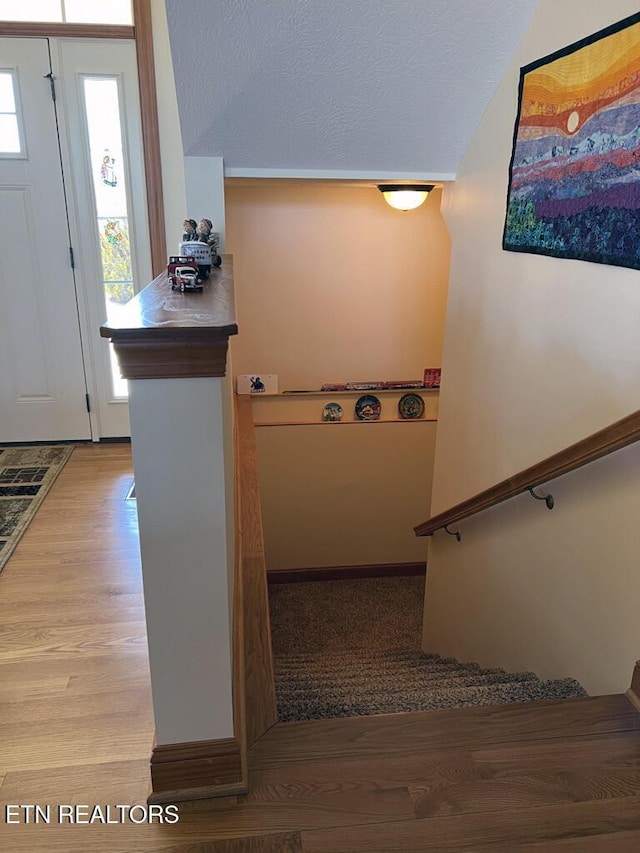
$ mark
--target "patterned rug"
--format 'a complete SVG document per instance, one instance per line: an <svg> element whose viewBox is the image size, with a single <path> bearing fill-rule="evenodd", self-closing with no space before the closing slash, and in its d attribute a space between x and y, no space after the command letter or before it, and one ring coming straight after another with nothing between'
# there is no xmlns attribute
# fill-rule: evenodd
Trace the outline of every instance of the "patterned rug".
<svg viewBox="0 0 640 853"><path fill-rule="evenodd" d="M27 528L52 485L73 451L73 447L65 445L53 446L16 446L0 448L0 573Z"/></svg>

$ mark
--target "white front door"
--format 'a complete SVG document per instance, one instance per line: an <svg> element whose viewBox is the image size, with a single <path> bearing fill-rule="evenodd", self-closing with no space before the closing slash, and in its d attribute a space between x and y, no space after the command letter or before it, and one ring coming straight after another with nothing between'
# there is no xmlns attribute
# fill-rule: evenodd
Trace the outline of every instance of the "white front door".
<svg viewBox="0 0 640 853"><path fill-rule="evenodd" d="M90 423L86 401L86 387L74 276L70 260L70 241L54 111L49 80L44 76L50 72L48 40L1 38L0 43L0 442L12 442L91 438Z"/></svg>
<svg viewBox="0 0 640 853"><path fill-rule="evenodd" d="M1 38L0 43L0 395L0 442L54 440L129 436L127 383L120 379L110 344L99 336L99 327L107 319L113 320L124 303L151 279L151 271L139 109L135 45L132 41L25 38ZM11 115L10 87L14 94L15 118Z"/></svg>

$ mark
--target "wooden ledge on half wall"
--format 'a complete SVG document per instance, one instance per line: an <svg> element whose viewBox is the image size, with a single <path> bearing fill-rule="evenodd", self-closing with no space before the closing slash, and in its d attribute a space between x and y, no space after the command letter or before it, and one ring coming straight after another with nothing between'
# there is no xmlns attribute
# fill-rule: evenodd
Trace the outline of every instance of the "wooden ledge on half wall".
<svg viewBox="0 0 640 853"><path fill-rule="evenodd" d="M163 272L127 303L118 319L104 324L100 330L101 337L110 339L114 346L123 378L136 379L195 377L220 377L225 375L228 338L238 332L235 314L232 255L224 255L220 269L213 268L202 293L184 293L172 290L167 274Z"/></svg>

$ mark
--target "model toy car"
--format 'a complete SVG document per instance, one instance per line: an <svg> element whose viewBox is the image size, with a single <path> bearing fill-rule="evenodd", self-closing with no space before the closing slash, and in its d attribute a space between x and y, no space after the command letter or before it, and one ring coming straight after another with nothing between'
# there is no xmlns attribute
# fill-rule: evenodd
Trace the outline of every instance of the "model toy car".
<svg viewBox="0 0 640 853"><path fill-rule="evenodd" d="M172 290L179 290L183 292L203 292L203 286L199 276L198 266L195 259L191 256L170 256L167 271Z"/></svg>
<svg viewBox="0 0 640 853"><path fill-rule="evenodd" d="M198 277L198 272L194 267L181 266L176 268L175 275L175 285L171 285L173 289L179 289L183 292L190 291L194 291L203 292L203 286Z"/></svg>

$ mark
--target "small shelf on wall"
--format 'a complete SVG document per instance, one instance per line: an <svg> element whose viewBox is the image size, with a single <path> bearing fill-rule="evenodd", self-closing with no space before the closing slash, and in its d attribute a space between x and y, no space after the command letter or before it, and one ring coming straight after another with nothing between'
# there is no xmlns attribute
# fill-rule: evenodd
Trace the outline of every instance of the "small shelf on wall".
<svg viewBox="0 0 640 853"><path fill-rule="evenodd" d="M418 387L371 389L356 390L352 389L335 391L302 390L298 391L286 391L280 392L276 395L267 395L275 397L285 397L290 399L320 396L325 397L341 396L350 395L358 397L365 394L381 395L398 394L402 395L409 393L421 394L427 392L439 392L440 388L430 388L419 386ZM251 395L255 398L257 395Z"/></svg>
<svg viewBox="0 0 640 853"><path fill-rule="evenodd" d="M254 415L254 423L256 427L282 426L317 426L365 424L437 423L438 396L439 388L414 387L412 388L354 389L334 391L310 390L282 391L277 394L251 395ZM355 414L355 404L362 396L373 395L381 398L382 410L378 419L360 419ZM421 417L401 417L398 411L398 403L405 394L413 394L422 397L425 403L424 412ZM323 420L322 413L325 406L340 399L344 412L341 420Z"/></svg>
<svg viewBox="0 0 640 853"><path fill-rule="evenodd" d="M329 421L318 420L274 421L253 422L255 427L284 426L324 426L373 424L424 423L432 423L437 422L437 418L427 417L408 419L398 418L393 419L361 420L357 419L353 420Z"/></svg>

